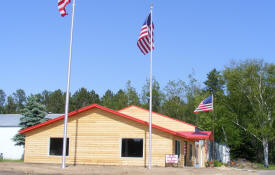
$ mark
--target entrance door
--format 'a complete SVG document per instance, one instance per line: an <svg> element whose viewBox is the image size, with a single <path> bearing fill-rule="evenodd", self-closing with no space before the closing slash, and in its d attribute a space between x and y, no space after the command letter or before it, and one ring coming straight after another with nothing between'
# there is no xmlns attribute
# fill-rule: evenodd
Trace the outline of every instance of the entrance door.
<svg viewBox="0 0 275 175"><path fill-rule="evenodd" d="M195 167L198 168L199 166L199 142L195 142Z"/></svg>
<svg viewBox="0 0 275 175"><path fill-rule="evenodd" d="M187 159L186 161L187 157L187 141L184 141L184 166L187 166Z"/></svg>

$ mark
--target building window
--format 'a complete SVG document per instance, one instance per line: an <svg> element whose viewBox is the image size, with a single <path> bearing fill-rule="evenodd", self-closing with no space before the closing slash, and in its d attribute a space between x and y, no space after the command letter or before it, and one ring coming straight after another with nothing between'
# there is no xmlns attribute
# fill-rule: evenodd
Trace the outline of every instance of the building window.
<svg viewBox="0 0 275 175"><path fill-rule="evenodd" d="M189 152L190 150L189 156L189 160L192 161L192 144L190 144Z"/></svg>
<svg viewBox="0 0 275 175"><path fill-rule="evenodd" d="M143 139L136 139L124 138L126 139L122 139L121 153L121 157L143 157Z"/></svg>
<svg viewBox="0 0 275 175"><path fill-rule="evenodd" d="M63 145L63 138L50 138L50 144L49 155L53 155L60 156L62 155ZM66 151L66 156L68 156L69 144L69 138L67 138Z"/></svg>
<svg viewBox="0 0 275 175"><path fill-rule="evenodd" d="M178 155L178 159L180 156L180 141L176 140L175 141L175 154Z"/></svg>

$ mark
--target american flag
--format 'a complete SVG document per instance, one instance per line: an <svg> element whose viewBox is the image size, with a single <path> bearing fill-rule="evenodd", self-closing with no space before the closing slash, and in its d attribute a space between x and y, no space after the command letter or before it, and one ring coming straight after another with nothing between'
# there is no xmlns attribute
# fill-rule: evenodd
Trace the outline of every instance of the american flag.
<svg viewBox="0 0 275 175"><path fill-rule="evenodd" d="M202 101L199 105L195 110L194 113L196 113L208 111L212 111L213 109L213 101L212 96L210 96L208 97Z"/></svg>
<svg viewBox="0 0 275 175"><path fill-rule="evenodd" d="M141 30L138 40L137 44L139 48L144 55L150 52L151 50L151 13L150 13L144 23L141 29ZM153 29L154 31L154 26L152 23L152 31ZM154 44L152 45L152 49L154 49ZM152 38L153 44L154 42L154 41ZM153 35L153 31L152 32L152 37Z"/></svg>
<svg viewBox="0 0 275 175"><path fill-rule="evenodd" d="M65 17L63 16L67 15L66 10L65 9L66 5L70 3L70 0L58 0L58 9L62 17Z"/></svg>

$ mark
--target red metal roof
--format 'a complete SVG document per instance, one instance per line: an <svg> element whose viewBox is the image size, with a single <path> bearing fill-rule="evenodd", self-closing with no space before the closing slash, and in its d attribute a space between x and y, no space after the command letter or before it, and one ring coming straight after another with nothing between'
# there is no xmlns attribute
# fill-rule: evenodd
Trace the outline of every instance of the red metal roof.
<svg viewBox="0 0 275 175"><path fill-rule="evenodd" d="M83 112L94 108L101 109L101 110L109 112L118 116L120 116L137 122L145 125L149 125L149 123L145 121L141 120L138 119L111 109L101 106L97 104L94 104L87 106L77 110L73 111L68 114L68 117L71 117ZM206 137L205 134L205 133L200 136L202 137L199 137L198 133L192 137L192 134L190 135L187 134L188 132L178 132L170 130L154 124L152 124L152 127L171 134L174 135L188 139L207 139L210 137ZM19 133L23 134L29 131L45 126L60 120L62 120L64 119L64 115L62 115L58 117L41 123L21 130L20 129ZM208 132L212 133L209 131L199 131L202 132ZM194 132L190 132L189 133L193 133Z"/></svg>
<svg viewBox="0 0 275 175"><path fill-rule="evenodd" d="M194 132L190 131L192 132L188 131L181 131L176 133L187 139L203 140L206 139L212 140L213 139L212 132L210 131L196 131Z"/></svg>

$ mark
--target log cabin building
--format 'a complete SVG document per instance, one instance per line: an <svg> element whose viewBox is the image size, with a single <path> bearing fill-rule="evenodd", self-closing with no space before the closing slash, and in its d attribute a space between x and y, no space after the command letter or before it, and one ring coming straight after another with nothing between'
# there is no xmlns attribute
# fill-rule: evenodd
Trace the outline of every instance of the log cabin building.
<svg viewBox="0 0 275 175"><path fill-rule="evenodd" d="M148 154L149 132L148 125L149 111L133 105L117 111L95 104L93 104L86 107L70 112L68 116L67 133L67 142L66 163L71 164L81 164L131 166L142 166L146 167L148 164ZM180 121L158 113L152 112L152 155L151 166L167 166L166 161L166 155L179 155L177 166L181 167L190 166L204 167L205 163L208 159L208 144L212 137L211 131L199 131L196 126ZM62 163L62 152L64 121L64 115L61 116L33 126L19 131L20 133L25 135L25 147L24 162L37 163Z"/></svg>

